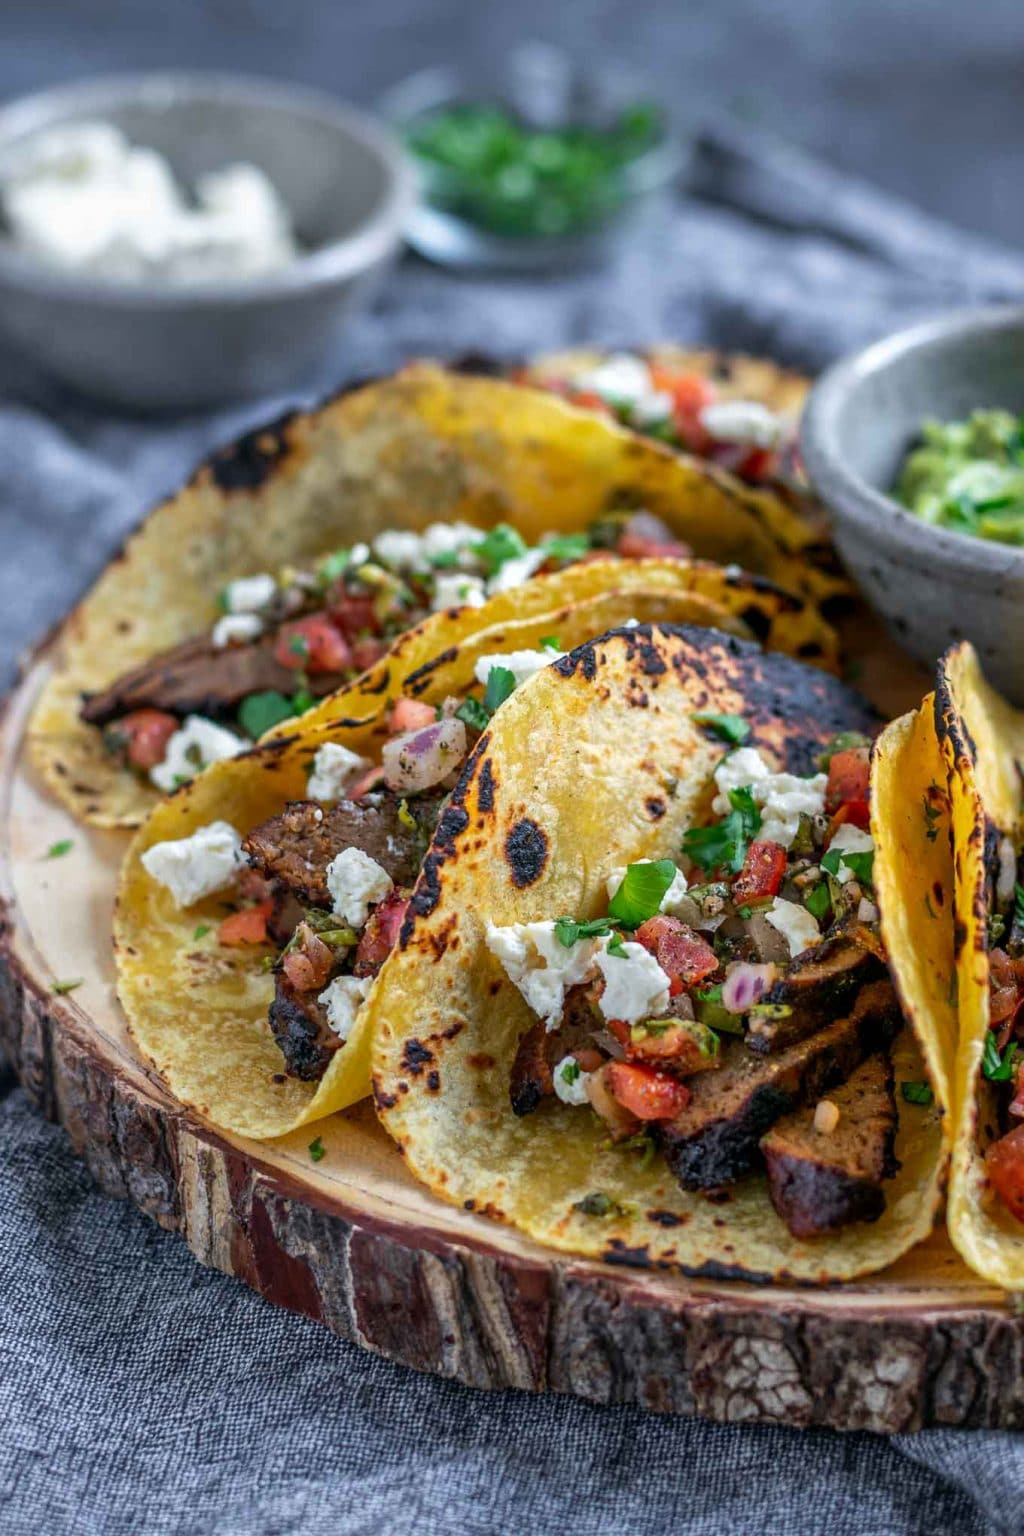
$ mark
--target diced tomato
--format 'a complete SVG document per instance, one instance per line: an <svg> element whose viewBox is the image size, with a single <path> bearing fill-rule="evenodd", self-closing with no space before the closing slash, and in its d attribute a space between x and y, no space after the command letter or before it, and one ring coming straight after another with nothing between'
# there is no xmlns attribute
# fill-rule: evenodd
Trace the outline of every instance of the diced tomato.
<svg viewBox="0 0 1024 1536"><path fill-rule="evenodd" d="M352 664L358 671L363 672L374 666L386 652L388 646L384 640L372 636L354 640L351 644Z"/></svg>
<svg viewBox="0 0 1024 1536"><path fill-rule="evenodd" d="M714 441L701 424L700 417L702 410L717 398L717 391L709 380L693 373L679 373L655 364L650 369L654 389L672 395L676 429L688 449L695 453L706 453Z"/></svg>
<svg viewBox="0 0 1024 1536"><path fill-rule="evenodd" d="M345 637L324 613L317 613L281 626L275 646L275 658L283 667L312 674L346 671L352 664L351 649Z"/></svg>
<svg viewBox="0 0 1024 1536"><path fill-rule="evenodd" d="M420 729L434 723L437 717L435 707L418 700L405 697L401 697L392 705L389 722L390 733L397 734Z"/></svg>
<svg viewBox="0 0 1024 1536"><path fill-rule="evenodd" d="M750 448L736 465L733 471L740 478L750 481L762 481L773 477L778 472L778 455L774 450L763 448Z"/></svg>
<svg viewBox="0 0 1024 1536"><path fill-rule="evenodd" d="M306 992L322 989L326 984L334 964L334 951L314 931L308 923L302 922L296 932L296 947L288 952L282 960L282 968L289 981L297 991Z"/></svg>
<svg viewBox="0 0 1024 1536"><path fill-rule="evenodd" d="M1004 950L995 947L989 953L990 975L989 1017L991 1027L1006 1038L1000 1039L1000 1049L1004 1047L1008 1040L1021 1000L1022 985L1013 962Z"/></svg>
<svg viewBox="0 0 1024 1536"><path fill-rule="evenodd" d="M985 1167L989 1183L1004 1206L1016 1220L1024 1222L1024 1124L990 1145L985 1155Z"/></svg>
<svg viewBox="0 0 1024 1536"><path fill-rule="evenodd" d="M685 1083L668 1073L646 1066L612 1062L606 1069L608 1087L615 1098L624 1108L641 1121L654 1121L674 1118L687 1106L691 1098L691 1092Z"/></svg>
<svg viewBox="0 0 1024 1536"><path fill-rule="evenodd" d="M687 986L704 979L718 969L719 961L713 949L692 929L675 917L660 914L649 919L636 930L635 939L653 954L672 982L678 981Z"/></svg>
<svg viewBox="0 0 1024 1536"><path fill-rule="evenodd" d="M584 409L595 411L603 415L611 415L612 411L606 400L596 392L588 391L573 391L568 394L572 404ZM559 389L558 393L565 393Z"/></svg>
<svg viewBox="0 0 1024 1536"><path fill-rule="evenodd" d="M378 764L373 766L348 786L347 793L347 798L352 801L357 801L383 781L384 773L383 766Z"/></svg>
<svg viewBox="0 0 1024 1536"><path fill-rule="evenodd" d="M351 593L342 589L330 603L329 614L330 620L345 636L352 643L358 635L367 631L375 632L378 628L375 611L375 597L373 593Z"/></svg>
<svg viewBox="0 0 1024 1536"><path fill-rule="evenodd" d="M406 894L398 890L392 890L372 913L360 940L357 950L353 969L356 976L371 976L376 975L396 943L407 911L409 898Z"/></svg>
<svg viewBox="0 0 1024 1536"><path fill-rule="evenodd" d="M749 845L743 867L732 887L733 900L739 905L775 896L781 887L787 865L786 849L773 841L754 841Z"/></svg>
<svg viewBox="0 0 1024 1536"><path fill-rule="evenodd" d="M866 831L870 829L870 810L867 802L848 802L840 806L830 820L824 840L825 848L831 842L840 826L847 822Z"/></svg>
<svg viewBox="0 0 1024 1536"><path fill-rule="evenodd" d="M688 545L676 540L661 541L632 532L627 528L619 537L616 546L616 553L624 558L641 559L648 558L671 559L688 559L693 553Z"/></svg>
<svg viewBox="0 0 1024 1536"><path fill-rule="evenodd" d="M267 924L271 914L272 904L269 900L235 913L224 919L219 926L217 937L221 944L230 947L237 947L249 945L259 945L267 942Z"/></svg>
<svg viewBox="0 0 1024 1536"><path fill-rule="evenodd" d="M145 708L130 713L117 720L110 730L112 740L123 747L129 764L147 771L163 762L169 738L179 729L179 722L174 715L151 708Z"/></svg>
<svg viewBox="0 0 1024 1536"><path fill-rule="evenodd" d="M835 814L843 805L851 808L845 819L859 826L867 826L870 762L870 753L868 747L855 747L834 753L830 759L825 799L825 808L831 814Z"/></svg>

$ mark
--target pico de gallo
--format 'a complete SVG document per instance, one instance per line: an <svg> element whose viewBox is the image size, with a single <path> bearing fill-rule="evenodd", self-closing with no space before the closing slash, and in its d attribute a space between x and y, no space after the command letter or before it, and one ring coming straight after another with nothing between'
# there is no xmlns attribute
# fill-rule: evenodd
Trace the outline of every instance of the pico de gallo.
<svg viewBox="0 0 1024 1536"><path fill-rule="evenodd" d="M1012 838L995 836L989 839L990 913L988 931L989 985L989 1029L985 1038L982 1065L983 1078L995 1086L999 1136L986 1148L985 1165L988 1184L1004 1208L1018 1221L1024 1222L1024 1016L1024 875L1020 853Z"/></svg>

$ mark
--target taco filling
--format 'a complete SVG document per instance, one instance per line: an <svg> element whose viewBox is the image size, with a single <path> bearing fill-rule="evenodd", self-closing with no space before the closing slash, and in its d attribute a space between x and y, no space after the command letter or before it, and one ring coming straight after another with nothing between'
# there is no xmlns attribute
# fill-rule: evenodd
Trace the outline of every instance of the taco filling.
<svg viewBox="0 0 1024 1536"><path fill-rule="evenodd" d="M985 1152L985 1170L989 1186L1004 1209L1019 1222L1024 1223L1024 976L1024 849L1012 836L999 834L990 824L986 841L986 880L989 892L988 945L989 988L988 995L988 1029L985 1035L981 1065L982 1075L992 1087L991 1102L995 1123L988 1128L992 1138Z"/></svg>
<svg viewBox="0 0 1024 1536"><path fill-rule="evenodd" d="M687 558L690 551L659 518L643 511L608 515L578 534L548 534L531 548L514 528L503 523L485 533L466 523L433 523L421 533L395 529L326 557L315 569L258 573L229 582L218 595L221 614L210 631L156 655L83 701L80 718L103 731L105 745L118 763L149 779L160 792L170 792L212 763L238 754L272 727L312 709L316 702L377 663L395 639L434 612L482 606L488 598L519 586L537 574L554 572L591 556Z"/></svg>
<svg viewBox="0 0 1024 1536"><path fill-rule="evenodd" d="M718 1191L758 1168L765 1170L771 1202L794 1236L810 1237L858 1220L876 1220L885 1208L885 1184L898 1170L894 1149L898 1119L890 1044L903 1022L885 965L872 880L874 844L868 828L869 749L867 739L848 732L834 741L811 776L776 772L757 748L741 745L750 729L739 716L695 717L736 745L715 769L711 818L684 834L679 857L637 861L609 876L607 916L580 922L569 914L540 922L488 925L486 943L538 1018L515 1053L509 1086L512 1109L520 1117L534 1113L546 1097L596 1112L612 1141L658 1146L684 1190Z"/></svg>

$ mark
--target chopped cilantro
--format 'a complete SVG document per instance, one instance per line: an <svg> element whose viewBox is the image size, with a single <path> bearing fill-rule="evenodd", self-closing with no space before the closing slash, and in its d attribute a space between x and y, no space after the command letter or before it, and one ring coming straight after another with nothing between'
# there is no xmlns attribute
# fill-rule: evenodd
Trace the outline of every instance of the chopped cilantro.
<svg viewBox="0 0 1024 1536"><path fill-rule="evenodd" d="M541 648L556 652L560 652L561 649L559 636L555 635L548 635L540 638L539 644Z"/></svg>
<svg viewBox="0 0 1024 1536"><path fill-rule="evenodd" d="M311 1160L316 1163L322 1160L326 1154L321 1137L318 1137L308 1145L308 1149Z"/></svg>
<svg viewBox="0 0 1024 1536"><path fill-rule="evenodd" d="M909 1103L926 1106L932 1104L934 1095L930 1085L926 1080L901 1081L901 1093L904 1100Z"/></svg>
<svg viewBox="0 0 1024 1536"><path fill-rule="evenodd" d="M861 884L868 885L872 884L873 872L874 850L856 851L848 851L836 848L830 848L821 859L821 867L825 872L834 877L838 876L841 865L844 865Z"/></svg>
<svg viewBox="0 0 1024 1536"><path fill-rule="evenodd" d="M1001 1056L995 1034L990 1029L986 1034L983 1053L982 1070L986 1079L994 1082L1009 1081L1013 1075L1019 1048L1015 1041L1011 1041Z"/></svg>
<svg viewBox="0 0 1024 1536"><path fill-rule="evenodd" d="M75 990L83 984L84 978L79 977L71 979L54 981L51 987L51 991L57 995L66 995Z"/></svg>
<svg viewBox="0 0 1024 1536"><path fill-rule="evenodd" d="M527 552L527 546L521 535L508 524L499 524L489 532L483 540L472 545L472 551L490 576L496 574L508 560L521 556Z"/></svg>
<svg viewBox="0 0 1024 1536"><path fill-rule="evenodd" d="M661 901L672 884L678 872L673 859L663 859L648 863L636 863L629 865L618 889L609 904L608 914L613 921L629 929L637 928L660 910Z"/></svg>
<svg viewBox="0 0 1024 1536"><path fill-rule="evenodd" d="M294 701L274 689L252 694L243 700L238 711L238 721L241 728L250 738L257 739L273 726L293 716L295 711Z"/></svg>
<svg viewBox="0 0 1024 1536"><path fill-rule="evenodd" d="M211 926L208 924L200 924L195 929L193 935L193 941L199 941L211 931Z"/></svg>
<svg viewBox="0 0 1024 1536"><path fill-rule="evenodd" d="M638 1161L641 1170L645 1170L653 1160L657 1149L652 1137L645 1132L640 1132L617 1142L609 1141L602 1144L603 1149L621 1151L636 1151L640 1153Z"/></svg>
<svg viewBox="0 0 1024 1536"><path fill-rule="evenodd" d="M315 697L309 690L304 688L296 692L291 698L291 708L294 715L298 716L304 714L314 707L317 701Z"/></svg>
<svg viewBox="0 0 1024 1536"><path fill-rule="evenodd" d="M288 652L302 660L307 660L309 656L309 642L305 635L297 633L290 636L287 643Z"/></svg>
<svg viewBox="0 0 1024 1536"><path fill-rule="evenodd" d="M606 953L616 958L628 959L627 958L623 944L623 938L620 932L614 932L606 948Z"/></svg>
<svg viewBox="0 0 1024 1536"><path fill-rule="evenodd" d="M830 905L831 898L828 883L820 880L807 894L804 899L805 908L819 921L824 917Z"/></svg>
<svg viewBox="0 0 1024 1536"><path fill-rule="evenodd" d="M200 746L196 743L192 743L186 749L184 755L187 761L195 768L197 772L202 771L206 766Z"/></svg>
<svg viewBox="0 0 1024 1536"><path fill-rule="evenodd" d="M486 729L490 718L490 714L482 702L469 696L462 703L456 711L456 718L460 720L473 730L481 732Z"/></svg>
<svg viewBox="0 0 1024 1536"><path fill-rule="evenodd" d="M1015 883L1014 892L1014 908L1013 919L1016 924L1024 927L1024 887L1019 883Z"/></svg>
<svg viewBox="0 0 1024 1536"><path fill-rule="evenodd" d="M569 1057L562 1066L559 1074L563 1082L568 1085L577 1081L580 1076L581 1069L578 1061L573 1057Z"/></svg>
<svg viewBox="0 0 1024 1536"><path fill-rule="evenodd" d="M607 1194L601 1191L595 1191L588 1194L581 1200L574 1203L573 1209L584 1215L604 1218L626 1214L626 1208Z"/></svg>
<svg viewBox="0 0 1024 1536"><path fill-rule="evenodd" d="M541 546L549 558L566 562L578 561L586 556L591 548L591 541L586 533L557 535L544 539Z"/></svg>
<svg viewBox="0 0 1024 1536"><path fill-rule="evenodd" d="M46 859L56 859L67 855L72 849L74 845L72 839L68 838L57 841L50 846L45 856Z"/></svg>
<svg viewBox="0 0 1024 1536"><path fill-rule="evenodd" d="M724 713L698 713L690 716L694 723L706 728L721 739L735 745L740 745L750 734L752 726L740 715Z"/></svg>
<svg viewBox="0 0 1024 1536"><path fill-rule="evenodd" d="M318 570L319 577L322 583L326 585L338 579L349 566L351 562L351 552L347 549L340 549L325 557L320 563Z"/></svg>
<svg viewBox="0 0 1024 1536"><path fill-rule="evenodd" d="M492 666L488 673L483 702L483 706L491 716L508 698L514 692L516 685L515 675L510 669L500 666Z"/></svg>
<svg viewBox="0 0 1024 1536"><path fill-rule="evenodd" d="M703 1002L721 1002L722 997L723 985L720 983L711 987L696 990L696 997Z"/></svg>
<svg viewBox="0 0 1024 1536"><path fill-rule="evenodd" d="M938 828L936 824L941 817L942 812L940 807L933 804L929 798L930 791L933 790L940 795L939 787L933 782L928 793L924 796L923 811L926 829L926 836L929 841L936 841L938 834Z"/></svg>
<svg viewBox="0 0 1024 1536"><path fill-rule="evenodd" d="M613 931L609 918L600 918L588 921L580 922L568 917L561 917L555 920L554 927L555 936L564 947L570 948L581 939L607 936Z"/></svg>
<svg viewBox="0 0 1024 1536"><path fill-rule="evenodd" d="M439 569L451 569L457 567L460 557L458 549L444 550L428 557L428 563L433 567Z"/></svg>
<svg viewBox="0 0 1024 1536"><path fill-rule="evenodd" d="M743 868L749 843L761 828L761 815L754 801L751 789L746 786L729 791L730 812L724 819L708 827L691 829L683 836L682 851L701 868L710 871L724 866L736 874Z"/></svg>

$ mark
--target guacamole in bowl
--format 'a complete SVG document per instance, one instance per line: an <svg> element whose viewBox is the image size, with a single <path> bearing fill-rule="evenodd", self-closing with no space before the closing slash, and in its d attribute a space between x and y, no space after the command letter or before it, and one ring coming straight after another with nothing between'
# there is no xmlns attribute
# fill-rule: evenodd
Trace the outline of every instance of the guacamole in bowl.
<svg viewBox="0 0 1024 1536"><path fill-rule="evenodd" d="M908 453L896 483L896 495L903 505L927 522L957 532L1014 545L1024 545L1024 418L1004 410L976 410L967 421L945 422L929 421L924 424L919 443Z"/></svg>

